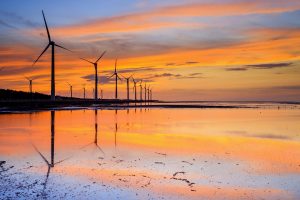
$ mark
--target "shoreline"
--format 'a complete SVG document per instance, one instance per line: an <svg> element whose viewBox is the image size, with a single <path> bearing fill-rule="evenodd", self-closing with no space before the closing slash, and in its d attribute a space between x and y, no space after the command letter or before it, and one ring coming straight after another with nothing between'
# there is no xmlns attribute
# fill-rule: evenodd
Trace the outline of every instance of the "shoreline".
<svg viewBox="0 0 300 200"><path fill-rule="evenodd" d="M25 111L37 111L60 110L69 110L92 109L105 109L110 110L114 109L117 110L137 108L142 108L146 109L153 108L159 108L176 109L180 108L209 109L234 109L248 108L250 109L263 108L271 106L267 104L278 104L278 106L273 106L279 109L288 107L297 109L300 104L299 102L272 102L268 101L262 102L251 102L249 101L245 102L237 101L235 102L231 101L225 102L227 101L161 101L157 100L147 101L122 100L106 99L99 100L87 99L60 99L55 101L47 100L22 100L4 101L0 101L0 113L22 112Z"/></svg>
<svg viewBox="0 0 300 200"><path fill-rule="evenodd" d="M136 109L144 109L157 108L176 109L180 108L185 109L193 108L204 109L233 109L248 108L252 108L254 107L232 106L217 106L211 105L213 106L195 105L165 105L161 104L153 105L121 105L123 104L115 105L102 105L98 104L100 105L84 106L65 106L43 107L36 107L32 108L26 107L4 107L0 108L0 114L14 113L19 112L36 112L40 111L61 110L77 110L90 109L111 110L115 110Z"/></svg>

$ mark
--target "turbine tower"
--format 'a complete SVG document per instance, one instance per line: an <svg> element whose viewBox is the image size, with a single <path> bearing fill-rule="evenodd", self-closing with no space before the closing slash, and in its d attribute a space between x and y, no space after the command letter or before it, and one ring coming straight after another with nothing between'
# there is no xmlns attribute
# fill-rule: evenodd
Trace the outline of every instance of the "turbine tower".
<svg viewBox="0 0 300 200"><path fill-rule="evenodd" d="M144 99L145 103L147 100L147 89L146 84L145 82L144 91L145 93L144 94L145 98Z"/></svg>
<svg viewBox="0 0 300 200"><path fill-rule="evenodd" d="M137 81L135 81L135 80L132 76L132 78L134 85L133 90L134 88L135 101L137 100L136 87Z"/></svg>
<svg viewBox="0 0 300 200"><path fill-rule="evenodd" d="M34 62L33 65L38 61L41 56L45 53L47 49L51 46L52 50L51 51L52 56L51 54L51 100L55 101L55 46L71 52L70 50L57 44L52 40L51 39L50 35L46 21L45 16L43 10L42 13L46 29L49 43L39 56Z"/></svg>
<svg viewBox="0 0 300 200"><path fill-rule="evenodd" d="M117 71L117 67L116 69L117 65L117 58L115 61L115 70L113 74L108 78L110 78L114 76L115 76L115 99L118 99L118 86L117 88L118 84L118 79L121 80L121 79L118 74Z"/></svg>
<svg viewBox="0 0 300 200"><path fill-rule="evenodd" d="M126 77L122 75L121 76L126 80L127 86L127 100L128 102L130 98L129 95L129 81L132 76L132 75L128 77Z"/></svg>
<svg viewBox="0 0 300 200"><path fill-rule="evenodd" d="M150 86L148 86L147 92L148 98L148 103L150 100Z"/></svg>
<svg viewBox="0 0 300 200"><path fill-rule="evenodd" d="M95 135L94 142L97 146L98 144L98 134L97 136L98 132L98 116L97 118L98 112L97 114L98 110L96 108L95 111L95 115L94 119L95 129Z"/></svg>
<svg viewBox="0 0 300 200"><path fill-rule="evenodd" d="M94 62L92 62L86 59L83 58L79 58L93 65L95 70L95 89L94 93L95 91L94 97L96 101L98 98L98 61L103 57L106 52L105 50L98 59Z"/></svg>
<svg viewBox="0 0 300 200"><path fill-rule="evenodd" d="M86 99L86 91L85 84L83 84L83 98Z"/></svg>
<svg viewBox="0 0 300 200"><path fill-rule="evenodd" d="M140 82L140 101L144 100L142 98L143 87L142 89L142 79Z"/></svg>
<svg viewBox="0 0 300 200"><path fill-rule="evenodd" d="M72 90L73 86L69 83L68 84L70 87L70 97L72 98L73 97L72 94Z"/></svg>

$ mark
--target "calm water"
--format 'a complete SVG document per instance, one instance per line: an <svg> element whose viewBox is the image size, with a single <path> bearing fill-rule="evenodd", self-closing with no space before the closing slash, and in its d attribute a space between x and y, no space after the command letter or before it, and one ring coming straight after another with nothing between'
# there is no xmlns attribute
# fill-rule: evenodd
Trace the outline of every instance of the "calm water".
<svg viewBox="0 0 300 200"><path fill-rule="evenodd" d="M79 110L47 111L17 114L0 114L0 160L5 161L0 168L0 199L10 198L15 199L87 199L225 199L300 199L300 109L279 109L275 107L255 109L157 109L101 110Z"/></svg>

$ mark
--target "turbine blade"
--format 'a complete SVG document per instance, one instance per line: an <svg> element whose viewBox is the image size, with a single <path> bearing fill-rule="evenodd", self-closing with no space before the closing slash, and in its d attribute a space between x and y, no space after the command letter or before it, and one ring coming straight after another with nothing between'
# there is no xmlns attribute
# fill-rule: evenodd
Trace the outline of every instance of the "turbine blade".
<svg viewBox="0 0 300 200"><path fill-rule="evenodd" d="M121 74L121 75L124 79L128 79L126 77Z"/></svg>
<svg viewBox="0 0 300 200"><path fill-rule="evenodd" d="M106 52L105 50L97 60L95 63L96 63L103 57Z"/></svg>
<svg viewBox="0 0 300 200"><path fill-rule="evenodd" d="M115 74L116 72L117 60L116 58L115 63Z"/></svg>
<svg viewBox="0 0 300 200"><path fill-rule="evenodd" d="M72 52L72 51L64 47L57 44L54 45L65 50Z"/></svg>
<svg viewBox="0 0 300 200"><path fill-rule="evenodd" d="M50 42L39 56L34 62L33 65L34 65L45 52L49 47L50 46Z"/></svg>
<svg viewBox="0 0 300 200"><path fill-rule="evenodd" d="M94 63L86 59L82 58L80 58L80 59L90 63L93 64L94 64Z"/></svg>
<svg viewBox="0 0 300 200"><path fill-rule="evenodd" d="M112 74L108 79L109 79L115 75L116 74Z"/></svg>
<svg viewBox="0 0 300 200"><path fill-rule="evenodd" d="M46 21L45 16L43 10L42 11L43 17L45 25L47 32L49 42L51 42L51 38L50 35Z"/></svg>
<svg viewBox="0 0 300 200"><path fill-rule="evenodd" d="M121 81L123 80L118 76L120 75L116 74L117 78Z"/></svg>
<svg viewBox="0 0 300 200"><path fill-rule="evenodd" d="M98 144L96 144L96 145L101 152L105 155L105 153L104 152Z"/></svg>
<svg viewBox="0 0 300 200"><path fill-rule="evenodd" d="M39 151L37 147L32 143L32 145L37 153L38 153L47 165L50 166L50 164L43 154Z"/></svg>

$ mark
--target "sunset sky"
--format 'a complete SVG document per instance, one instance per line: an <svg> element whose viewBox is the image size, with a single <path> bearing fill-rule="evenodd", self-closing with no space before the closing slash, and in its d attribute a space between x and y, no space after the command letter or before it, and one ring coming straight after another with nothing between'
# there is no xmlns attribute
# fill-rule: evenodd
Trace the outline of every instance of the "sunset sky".
<svg viewBox="0 0 300 200"><path fill-rule="evenodd" d="M265 100L300 101L300 0L187 0L183 1L175 0L113 0L109 1L97 0L76 1L68 0L54 0L50 1L30 0L23 1L15 0L0 1L0 88L28 91L28 82L23 76L33 77L33 91L50 94L50 48L36 65L32 66L33 62L46 46L48 42L41 11L44 10L52 39L58 44L75 51L72 53L56 48L56 95L69 95L67 82L72 83L75 96L82 97L84 84L86 85L88 96L92 97L94 70L93 66L79 59L80 56L95 62L103 51L107 51L99 65L99 88L103 89L105 98L114 98L114 79L108 79L114 69L114 61L117 57L119 73L125 76L133 74L136 79L142 79L153 87L153 98L164 100ZM125 98L126 80L120 84L120 97Z"/></svg>

